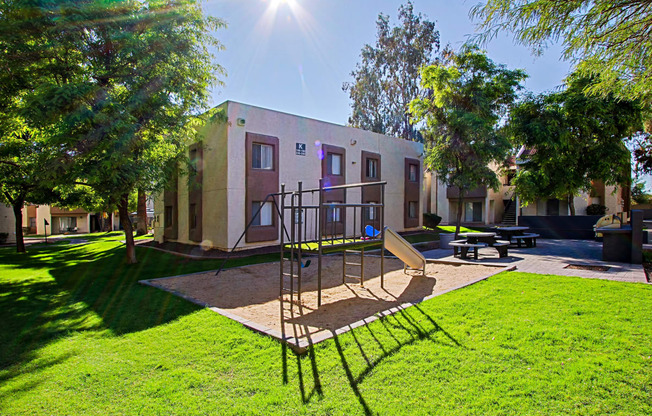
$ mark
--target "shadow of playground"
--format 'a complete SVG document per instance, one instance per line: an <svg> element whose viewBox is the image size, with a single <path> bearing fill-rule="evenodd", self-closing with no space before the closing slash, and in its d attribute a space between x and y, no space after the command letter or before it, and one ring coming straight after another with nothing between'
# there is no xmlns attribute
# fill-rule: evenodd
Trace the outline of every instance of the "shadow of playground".
<svg viewBox="0 0 652 416"><path fill-rule="evenodd" d="M344 335L338 336L333 331L333 341L349 385L360 405L365 415L371 415L378 414L363 395L360 389L360 384L380 365L388 358L394 355L405 347L424 341L428 341L439 346L467 348L460 343L419 306L415 305L394 315L385 316L378 320L380 325L365 325L351 330ZM308 403L314 395L324 396L318 370L318 362L315 348L312 344L304 355L296 355L297 367L299 374L299 389L303 402ZM282 348L283 373L282 377L284 384L288 383L287 367L288 357L288 349L285 343ZM306 375L312 375L313 381L311 391L306 395ZM309 370L303 370L302 361L310 360ZM359 366L360 357L364 362L361 370L355 371ZM348 341L348 337L352 338L353 342Z"/></svg>

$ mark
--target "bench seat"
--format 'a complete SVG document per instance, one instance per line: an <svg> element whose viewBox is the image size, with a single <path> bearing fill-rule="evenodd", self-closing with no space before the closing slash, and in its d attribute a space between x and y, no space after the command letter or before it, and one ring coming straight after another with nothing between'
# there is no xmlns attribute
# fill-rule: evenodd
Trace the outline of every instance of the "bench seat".
<svg viewBox="0 0 652 416"><path fill-rule="evenodd" d="M478 248L488 247L486 243L469 243L465 241L460 241L459 240L448 244L454 248L454 256L458 256L458 249L460 252L460 259L468 259L468 251L473 248L474 255L474 259L478 259Z"/></svg>
<svg viewBox="0 0 652 416"><path fill-rule="evenodd" d="M520 249L521 245L521 241L522 242L524 243L526 247L536 247L536 239L540 237L540 235L533 233L529 233L520 235L512 237L517 241L518 248L519 247Z"/></svg>

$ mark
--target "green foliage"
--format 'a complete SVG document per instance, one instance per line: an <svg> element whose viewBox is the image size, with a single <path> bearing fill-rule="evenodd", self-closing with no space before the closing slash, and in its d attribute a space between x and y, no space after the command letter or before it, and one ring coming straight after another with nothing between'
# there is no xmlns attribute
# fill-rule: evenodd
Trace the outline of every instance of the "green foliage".
<svg viewBox="0 0 652 416"><path fill-rule="evenodd" d="M115 233L86 245L40 246L24 257L0 248L0 407L6 415L59 414L117 415L122 414L244 415L303 414L377 414L386 415L443 414L451 415L600 414L646 415L652 413L648 390L652 371L649 349L652 338L652 286L591 279L510 272L424 302L314 346L306 356L297 357L272 338L258 334L206 308L199 307L169 293L138 284L138 280L215 269L220 260L193 261L138 247L141 264L128 266L119 252L121 236Z"/></svg>
<svg viewBox="0 0 652 416"><path fill-rule="evenodd" d="M419 139L417 129L410 123L407 111L410 101L418 97L421 92L419 67L432 64L434 60L433 54L439 51L439 33L435 28L435 23L428 20L420 14L414 14L412 2L408 2L399 8L399 26L390 27L388 15L379 14L377 22L377 38L375 46L365 45L361 53L362 62L356 65L356 69L351 74L355 81L343 83L343 90L350 94L352 113L348 121L351 126L379 133L397 136L405 139L414 140Z"/></svg>
<svg viewBox="0 0 652 416"><path fill-rule="evenodd" d="M579 0L573 1L539 0L518 1L514 0L489 0L472 8L471 15L480 19L479 28L485 32L480 36L485 39L492 38L502 31L513 31L516 41L531 47L538 54L551 43L558 41L562 43L564 56L576 64L576 70L584 76L599 76L599 81L586 87L588 91L627 100L641 99L649 106L652 102L652 30L652 3L648 0Z"/></svg>
<svg viewBox="0 0 652 416"><path fill-rule="evenodd" d="M438 179L446 184L460 188L460 207L463 193L479 186L487 186L496 190L500 185L497 175L489 165L493 163L501 163L506 157L510 147L509 141L499 126L499 122L515 99L517 91L521 88L520 83L526 76L522 70L508 70L502 65L497 65L476 47L466 46L458 53L448 53L444 62L421 68L422 88L430 93L410 102L410 112L414 123L426 123L421 131L426 143L425 167L437 173ZM461 209L458 209L457 224L461 218Z"/></svg>
<svg viewBox="0 0 652 416"><path fill-rule="evenodd" d="M591 191L592 181L600 180L607 184L614 185L622 184L629 176L629 162L630 154L623 141L626 136L634 134L641 125L640 108L636 102L617 100L612 97L604 98L585 94L586 87L594 82L590 79L574 76L565 90L558 93L530 96L512 110L509 125L514 144L533 151L521 160L522 166L513 182L516 192L523 203L533 203L539 198L555 198L568 200L574 216L573 197L584 191Z"/></svg>
<svg viewBox="0 0 652 416"><path fill-rule="evenodd" d="M426 227L433 229L437 227L443 218L435 214L429 213L423 213L423 225Z"/></svg>
<svg viewBox="0 0 652 416"><path fill-rule="evenodd" d="M591 204L587 206L586 211L586 215L605 215L608 209L606 206L599 204Z"/></svg>
<svg viewBox="0 0 652 416"><path fill-rule="evenodd" d="M29 128L39 131L51 146L56 147L65 175L58 184L80 184L92 188L101 205L120 207L122 223L126 227L127 197L137 188L152 191L161 188L172 174L188 143L196 139L196 129L204 118L194 116L207 107L210 86L220 83L216 75L222 73L222 68L214 62L213 51L222 48L212 32L225 26L221 20L203 15L199 0L135 1L64 0L53 4L18 0L14 2L2 2L0 17L0 39L3 51L1 66L17 72L18 81L12 81L3 93L20 92L15 111ZM127 231L128 253L133 246ZM10 63L15 59L20 60L15 70Z"/></svg>
<svg viewBox="0 0 652 416"><path fill-rule="evenodd" d="M631 193L632 200L633 200L638 204L647 204L652 202L652 197L646 189L644 182L634 182L632 186Z"/></svg>

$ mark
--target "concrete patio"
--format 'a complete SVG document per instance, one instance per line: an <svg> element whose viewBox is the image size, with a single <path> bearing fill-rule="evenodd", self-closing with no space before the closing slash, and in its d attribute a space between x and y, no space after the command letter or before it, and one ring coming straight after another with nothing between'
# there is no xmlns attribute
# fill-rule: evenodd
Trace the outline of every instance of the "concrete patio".
<svg viewBox="0 0 652 416"><path fill-rule="evenodd" d="M500 258L495 248L483 248L479 250L478 260L469 259L463 260L453 256L453 249L437 249L426 251L422 254L428 259L434 259L464 263L515 265L518 271L542 274L549 274L604 279L628 282L648 283L643 265L607 262L602 261L602 242L583 240L539 239L536 247L528 248L509 247L508 257ZM569 265L584 266L607 266L608 270L603 271L568 268Z"/></svg>

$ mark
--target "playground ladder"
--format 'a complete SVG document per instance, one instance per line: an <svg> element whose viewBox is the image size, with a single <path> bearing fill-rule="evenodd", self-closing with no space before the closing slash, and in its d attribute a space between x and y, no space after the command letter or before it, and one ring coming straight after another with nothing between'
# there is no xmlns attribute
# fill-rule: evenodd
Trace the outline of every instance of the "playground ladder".
<svg viewBox="0 0 652 416"><path fill-rule="evenodd" d="M364 246L359 252L356 250L343 250L343 265L342 269L343 279L343 283L346 283L346 277L350 278L355 279L359 281L361 286L364 287ZM360 267L360 274L359 276L347 274L347 266L355 266ZM356 254L360 254L360 263L350 262L347 261L347 253Z"/></svg>

